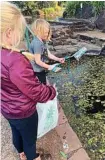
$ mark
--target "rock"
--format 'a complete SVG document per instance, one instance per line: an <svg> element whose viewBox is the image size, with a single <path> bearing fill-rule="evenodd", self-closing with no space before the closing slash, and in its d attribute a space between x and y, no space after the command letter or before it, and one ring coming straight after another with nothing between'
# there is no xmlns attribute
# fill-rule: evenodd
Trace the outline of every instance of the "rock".
<svg viewBox="0 0 105 160"><path fill-rule="evenodd" d="M57 46L63 44L59 41L53 41L53 46Z"/></svg>
<svg viewBox="0 0 105 160"><path fill-rule="evenodd" d="M104 55L105 57L105 44L101 50L101 55Z"/></svg>
<svg viewBox="0 0 105 160"><path fill-rule="evenodd" d="M102 46L102 41L99 40L101 39L95 38L96 43L98 46Z"/></svg>
<svg viewBox="0 0 105 160"><path fill-rule="evenodd" d="M103 10L100 14L95 22L96 27L101 30L105 30L105 10Z"/></svg>
<svg viewBox="0 0 105 160"><path fill-rule="evenodd" d="M86 19L90 18L94 16L93 11L93 6L89 4L83 4L83 6L82 11L80 7L77 7L76 12L75 14L76 18L82 18Z"/></svg>
<svg viewBox="0 0 105 160"><path fill-rule="evenodd" d="M101 50L101 47L99 46L96 45L98 44L91 44L84 42L79 42L77 43L79 44L75 45L78 49L79 51L79 48L86 47L89 51L90 49L97 50Z"/></svg>
<svg viewBox="0 0 105 160"><path fill-rule="evenodd" d="M63 56L68 54L71 55L77 51L78 49L78 48L71 45L63 45L65 46L60 45L59 46L55 46L55 50L57 51L53 52L52 53L59 56L59 58L62 54Z"/></svg>
<svg viewBox="0 0 105 160"><path fill-rule="evenodd" d="M65 10L63 13L63 18L66 18L67 16L67 12Z"/></svg>
<svg viewBox="0 0 105 160"><path fill-rule="evenodd" d="M104 28L102 32L105 33L105 29Z"/></svg>
<svg viewBox="0 0 105 160"><path fill-rule="evenodd" d="M57 38L58 36L58 34L57 33L53 31L52 38Z"/></svg>
<svg viewBox="0 0 105 160"><path fill-rule="evenodd" d="M71 45L74 45L78 43L79 42L75 39L71 39Z"/></svg>
<svg viewBox="0 0 105 160"><path fill-rule="evenodd" d="M69 26L63 27L59 26L55 29L54 25L52 28L52 34L53 32L52 38L54 38L54 39L58 37L65 37L63 38L68 37L74 36L73 35L73 31L69 28L67 27Z"/></svg>

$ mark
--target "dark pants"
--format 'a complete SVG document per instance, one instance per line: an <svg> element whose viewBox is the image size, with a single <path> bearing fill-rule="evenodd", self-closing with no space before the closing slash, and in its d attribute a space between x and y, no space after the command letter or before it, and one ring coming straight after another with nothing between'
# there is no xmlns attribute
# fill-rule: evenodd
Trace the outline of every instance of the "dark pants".
<svg viewBox="0 0 105 160"><path fill-rule="evenodd" d="M38 78L41 83L46 84L46 71L41 71L43 72L35 72L35 74Z"/></svg>
<svg viewBox="0 0 105 160"><path fill-rule="evenodd" d="M8 119L9 122L12 130L13 143L15 147L19 153L24 152L26 154L27 160L32 160L38 157L38 154L36 154L36 147L37 133L38 121L38 117L37 110L31 117L22 119Z"/></svg>

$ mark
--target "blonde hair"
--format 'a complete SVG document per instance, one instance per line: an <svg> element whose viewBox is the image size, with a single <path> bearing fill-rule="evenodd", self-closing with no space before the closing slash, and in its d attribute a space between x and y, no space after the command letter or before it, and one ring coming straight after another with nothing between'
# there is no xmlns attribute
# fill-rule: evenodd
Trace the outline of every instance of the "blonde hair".
<svg viewBox="0 0 105 160"><path fill-rule="evenodd" d="M2 37L4 33L5 35L6 30L10 27L11 29L19 31L18 37L18 41L15 45L14 47L15 47L20 43L21 39L22 37L23 39L23 36L25 28L25 20L19 8L15 5L9 2L1 2L1 8L0 6L1 14L1 27L0 25L1 29L0 27L1 31L1 35ZM15 40L16 42L16 39L14 36ZM4 41L3 43L5 43Z"/></svg>
<svg viewBox="0 0 105 160"><path fill-rule="evenodd" d="M13 51L19 52L24 55L30 60L34 60L34 55L31 53L23 51L23 52L20 50L16 48L15 48L18 44L19 43L20 43L21 38L23 38L24 33L26 26L30 31L31 33L31 30L29 28L26 23L26 22L19 8L15 5L11 3L7 2L2 2L0 7L1 15L1 20L0 18L1 26L0 25L1 29L0 27L1 32L1 36L3 33L4 35L6 31L10 26L10 28L15 30L15 29L19 30L20 29L19 35L19 39L17 44L16 42L15 46L8 46L4 43L6 42L2 42L0 45L1 48L6 48L12 51L9 52L11 53Z"/></svg>
<svg viewBox="0 0 105 160"><path fill-rule="evenodd" d="M33 32L36 36L41 35L45 34L44 33L44 31L46 28L49 29L48 38L48 40L50 40L52 32L51 33L51 29L50 25L46 20L42 19L38 19L34 21L31 27L31 28Z"/></svg>

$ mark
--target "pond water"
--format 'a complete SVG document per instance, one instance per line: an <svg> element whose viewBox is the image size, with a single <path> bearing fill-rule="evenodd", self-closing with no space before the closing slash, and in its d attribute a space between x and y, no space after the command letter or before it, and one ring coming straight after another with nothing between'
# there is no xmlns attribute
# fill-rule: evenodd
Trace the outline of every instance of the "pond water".
<svg viewBox="0 0 105 160"><path fill-rule="evenodd" d="M95 56L91 57L85 56L80 59L82 60L78 62L74 61L70 62L67 61L64 65L60 66L62 67L62 71L58 73L51 73L51 71L48 75L49 80L50 78L51 83L56 83L58 89L59 95L59 100L62 106L70 124L74 130L77 134L84 147L92 160L105 160L105 57L101 56Z"/></svg>

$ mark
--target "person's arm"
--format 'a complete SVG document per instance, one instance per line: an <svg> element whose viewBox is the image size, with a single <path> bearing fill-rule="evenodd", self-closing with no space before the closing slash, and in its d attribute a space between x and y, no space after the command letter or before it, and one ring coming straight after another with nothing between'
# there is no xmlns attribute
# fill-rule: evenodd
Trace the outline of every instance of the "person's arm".
<svg viewBox="0 0 105 160"><path fill-rule="evenodd" d="M55 56L52 54L51 53L47 48L48 56L48 58L53 59L51 60L59 61L59 58Z"/></svg>
<svg viewBox="0 0 105 160"><path fill-rule="evenodd" d="M60 68L55 68L58 64L57 63L52 65L49 65L41 61L41 55L40 54L36 54L34 55L36 64L37 64L42 67L46 69L51 70L55 72L58 70L60 70Z"/></svg>
<svg viewBox="0 0 105 160"><path fill-rule="evenodd" d="M37 54L34 55L36 64L46 69L49 69L49 65L41 61L41 55L37 53Z"/></svg>
<svg viewBox="0 0 105 160"><path fill-rule="evenodd" d="M49 58L53 60L57 61L61 63L64 63L65 61L65 59L63 58L59 58L52 54L51 53L47 48L48 56Z"/></svg>
<svg viewBox="0 0 105 160"><path fill-rule="evenodd" d="M33 70L29 61L24 57L21 57L20 55L20 57L16 59L10 67L9 69L10 79L11 80L13 84L15 84L20 91L28 97L34 101L37 102L43 103L49 100L51 100L55 97L56 93L55 89L51 86L48 86L40 83L37 77L35 77Z"/></svg>

